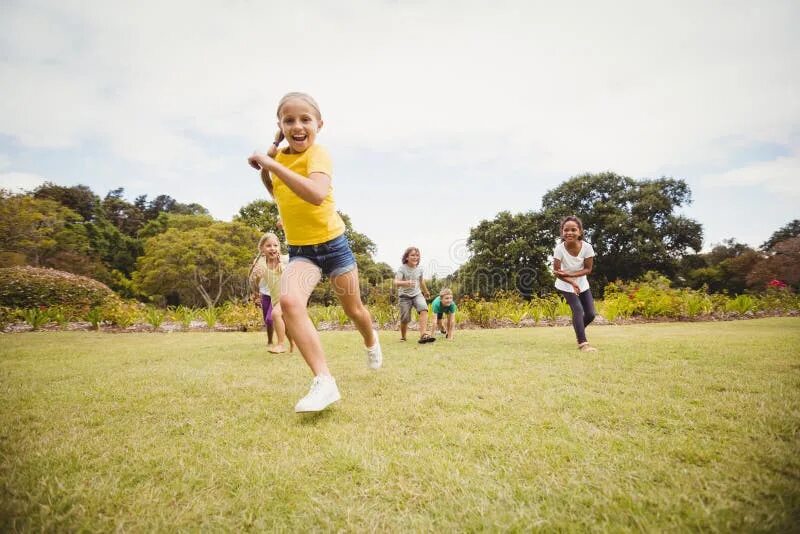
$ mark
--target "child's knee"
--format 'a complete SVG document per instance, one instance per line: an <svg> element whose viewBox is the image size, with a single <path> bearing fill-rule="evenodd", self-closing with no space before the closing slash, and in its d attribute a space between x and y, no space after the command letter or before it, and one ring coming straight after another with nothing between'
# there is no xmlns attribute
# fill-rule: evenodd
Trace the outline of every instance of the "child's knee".
<svg viewBox="0 0 800 534"><path fill-rule="evenodd" d="M357 303L348 305L343 307L345 313L350 319L355 320L359 319L365 316L369 317L369 312L365 306L359 301Z"/></svg>
<svg viewBox="0 0 800 534"><path fill-rule="evenodd" d="M305 307L305 303L299 298L292 295L288 294L286 295L282 295L280 299L280 305L282 312L291 315L296 314L304 311Z"/></svg>

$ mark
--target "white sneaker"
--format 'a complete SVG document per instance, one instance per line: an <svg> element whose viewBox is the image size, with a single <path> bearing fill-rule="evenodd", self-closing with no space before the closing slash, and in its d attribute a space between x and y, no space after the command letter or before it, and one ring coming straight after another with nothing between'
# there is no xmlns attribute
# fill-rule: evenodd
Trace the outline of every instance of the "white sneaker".
<svg viewBox="0 0 800 534"><path fill-rule="evenodd" d="M374 335L376 340L375 345L371 348L367 348L367 361L369 368L377 370L382 366L382 351L380 343L378 336L378 332L374 330Z"/></svg>
<svg viewBox="0 0 800 534"><path fill-rule="evenodd" d="M298 402L295 407L295 412L299 413L304 412L316 412L321 411L331 404L341 399L339 391L334 378L330 376L322 375L318 375L313 380L309 393Z"/></svg>

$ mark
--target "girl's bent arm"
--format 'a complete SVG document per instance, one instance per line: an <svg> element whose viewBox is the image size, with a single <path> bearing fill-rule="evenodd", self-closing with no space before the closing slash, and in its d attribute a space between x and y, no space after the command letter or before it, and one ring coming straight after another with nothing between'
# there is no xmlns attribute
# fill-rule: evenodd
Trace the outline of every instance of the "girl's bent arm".
<svg viewBox="0 0 800 534"><path fill-rule="evenodd" d="M312 172L307 178L289 169L270 158L268 161L262 162L262 166L277 175L294 193L307 202L319 206L329 194L331 186L331 178L326 174L318 172Z"/></svg>
<svg viewBox="0 0 800 534"><path fill-rule="evenodd" d="M557 277L563 280L567 278L576 278L581 276L588 275L592 272L593 266L593 258L586 258L584 261L584 268L573 272L561 271L561 261L557 259L554 259L554 270Z"/></svg>

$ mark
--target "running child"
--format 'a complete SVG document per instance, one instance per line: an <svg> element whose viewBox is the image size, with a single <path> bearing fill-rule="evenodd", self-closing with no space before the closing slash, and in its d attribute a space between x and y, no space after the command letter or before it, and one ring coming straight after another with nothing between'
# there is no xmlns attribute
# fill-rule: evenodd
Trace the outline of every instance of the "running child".
<svg viewBox="0 0 800 534"><path fill-rule="evenodd" d="M436 323L435 327L450 340L454 339L455 325L455 315L457 308L453 295L452 290L448 288L443 288L438 296L432 301L432 312L436 317ZM446 326L442 323L446 314Z"/></svg>
<svg viewBox="0 0 800 534"><path fill-rule="evenodd" d="M318 412L341 398L335 379L331 375L318 333L308 315L307 302L314 288L325 274L329 276L333 289L343 308L362 336L366 349L368 366L375 370L382 366L382 353L377 333L373 328L371 315L361 301L358 273L355 259L344 233L345 226L336 209L332 191L332 163L327 150L315 143L323 122L319 107L312 97L304 93L293 92L284 96L277 106L278 131L266 154L254 154L247 160L250 165L261 172L261 180L277 204L289 248L289 263L281 276L280 303L287 328L314 376L309 393L296 404L295 412ZM279 150L283 140L289 145Z"/></svg>
<svg viewBox="0 0 800 534"><path fill-rule="evenodd" d="M398 289L398 302L400 310L400 320L401 340L405 342L408 325L411 319L411 307L417 311L420 336L418 343L425 343L434 342L435 338L427 333L428 308L426 299L430 297L429 291L424 281L422 268L420 264L420 250L415 247L408 247L402 257L402 264L396 274L394 284Z"/></svg>
<svg viewBox="0 0 800 534"><path fill-rule="evenodd" d="M288 256L281 256L278 238L273 232L267 232L260 238L259 245L260 257L253 272L253 277L258 283L258 296L268 334L268 351L272 353L286 353L285 340L289 340L289 352L293 351L294 345L286 330L280 306L280 283L281 275L288 261ZM277 344L272 345L273 323L277 336ZM275 301L271 299L274 294Z"/></svg>
<svg viewBox="0 0 800 534"><path fill-rule="evenodd" d="M579 349L586 352L597 351L587 341L585 329L594 319L596 315L593 298L587 277L592 271L595 253L591 245L583 239L583 226L581 220L574 215L563 218L560 224L560 231L562 242L557 245L553 253L554 261L554 270L556 277L555 286L571 307L573 325L576 335Z"/></svg>

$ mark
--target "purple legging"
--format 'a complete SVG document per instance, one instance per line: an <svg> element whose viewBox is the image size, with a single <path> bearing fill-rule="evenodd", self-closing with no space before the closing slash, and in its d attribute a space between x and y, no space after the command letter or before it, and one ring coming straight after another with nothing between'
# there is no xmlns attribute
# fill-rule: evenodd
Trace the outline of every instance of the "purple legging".
<svg viewBox="0 0 800 534"><path fill-rule="evenodd" d="M588 289L577 295L573 292L559 291L565 299L571 308L573 325L578 343L585 343L587 340L585 332L585 327L589 325L595 318L596 314L591 290Z"/></svg>
<svg viewBox="0 0 800 534"><path fill-rule="evenodd" d="M273 327L272 310L273 310L271 301L271 297L268 295L261 294L261 307L264 323L268 327Z"/></svg>

